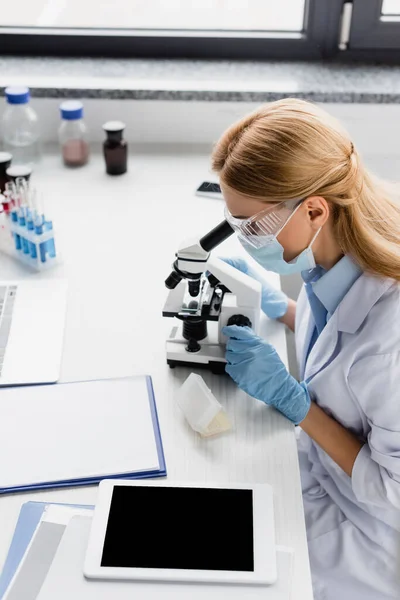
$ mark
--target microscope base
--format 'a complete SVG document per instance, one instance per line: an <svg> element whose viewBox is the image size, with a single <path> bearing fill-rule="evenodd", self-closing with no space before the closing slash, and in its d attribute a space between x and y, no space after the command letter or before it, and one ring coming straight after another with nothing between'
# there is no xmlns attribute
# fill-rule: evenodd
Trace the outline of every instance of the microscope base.
<svg viewBox="0 0 400 600"><path fill-rule="evenodd" d="M199 340L200 350L196 352L188 352L186 349L189 342L182 337L178 327L174 327L171 332L166 344L166 350L167 364L172 368L179 366L202 368L208 369L214 373L224 373L226 364L225 355L225 344L218 343L217 327L214 332L212 327L210 327L209 335L203 340Z"/></svg>
<svg viewBox="0 0 400 600"><path fill-rule="evenodd" d="M226 363L219 362L215 362L211 361L206 364L206 363L178 361L174 360L168 360L167 358L167 363L170 368L181 367L186 367L186 368L190 367L198 369L208 369L212 373L218 375L225 374L225 367Z"/></svg>

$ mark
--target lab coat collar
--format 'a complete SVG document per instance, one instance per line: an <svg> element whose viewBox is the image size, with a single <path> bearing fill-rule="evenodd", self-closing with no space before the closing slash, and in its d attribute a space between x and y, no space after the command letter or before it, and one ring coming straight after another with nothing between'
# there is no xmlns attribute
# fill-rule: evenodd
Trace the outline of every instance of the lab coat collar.
<svg viewBox="0 0 400 600"><path fill-rule="evenodd" d="M314 293L330 315L333 315L340 303L362 273L361 269L352 259L349 255L345 255L330 269L324 272L312 285Z"/></svg>
<svg viewBox="0 0 400 600"><path fill-rule="evenodd" d="M300 377L305 379L306 362L308 357L308 350L315 327L315 323L309 303L307 299L304 306L304 315L300 322L296 324L296 337L302 340L302 344L297 347Z"/></svg>
<svg viewBox="0 0 400 600"><path fill-rule="evenodd" d="M304 378L306 382L320 371L330 360L335 351L338 342L339 332L354 334L360 327L373 307L392 284L393 280L380 278L370 275L362 274L348 292L319 336L306 359L306 345L302 359L304 367ZM308 303L307 302L306 315L308 326L305 335L305 342L309 344L309 339L314 323Z"/></svg>
<svg viewBox="0 0 400 600"><path fill-rule="evenodd" d="M336 311L323 330L318 337L305 362L305 373L304 377L306 381L312 377L324 367L330 359L334 352L338 341L338 313Z"/></svg>
<svg viewBox="0 0 400 600"><path fill-rule="evenodd" d="M363 273L353 285L337 308L338 320L337 325L339 331L353 334L357 332L372 308L386 291L393 285L393 280L388 278L383 278Z"/></svg>

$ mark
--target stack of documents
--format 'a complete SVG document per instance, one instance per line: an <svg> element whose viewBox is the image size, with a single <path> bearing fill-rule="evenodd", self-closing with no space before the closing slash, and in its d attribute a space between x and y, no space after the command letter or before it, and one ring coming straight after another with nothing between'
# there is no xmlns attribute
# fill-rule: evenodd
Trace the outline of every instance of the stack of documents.
<svg viewBox="0 0 400 600"><path fill-rule="evenodd" d="M137 478L166 476L166 469L151 378L144 376L28 387L4 388L1 393L0 454L11 458L3 462L0 474L0 493L65 486L85 485L98 482L105 478ZM28 461L26 449L30 449Z"/></svg>
<svg viewBox="0 0 400 600"><path fill-rule="evenodd" d="M83 567L93 511L93 507L29 502L23 505L3 571L0 580L0 600L69 600L73 599L86 600L131 600L136 597L145 600L185 600L189 597L194 600L224 600L228 597L232 600L290 600L293 562L293 552L280 546L277 549L278 582L271 587L259 586L201 584L166 582L89 581L83 577Z"/></svg>

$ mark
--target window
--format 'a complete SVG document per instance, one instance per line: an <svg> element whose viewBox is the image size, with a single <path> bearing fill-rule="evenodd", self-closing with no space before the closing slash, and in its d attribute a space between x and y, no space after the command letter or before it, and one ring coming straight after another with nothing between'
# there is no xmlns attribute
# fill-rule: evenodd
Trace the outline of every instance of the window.
<svg viewBox="0 0 400 600"><path fill-rule="evenodd" d="M375 49L400 49L400 0L353 0L353 6L349 45L350 49L362 49L366 50Z"/></svg>
<svg viewBox="0 0 400 600"><path fill-rule="evenodd" d="M389 16L395 15L396 16L400 16L400 0L383 0L382 11L382 15Z"/></svg>
<svg viewBox="0 0 400 600"><path fill-rule="evenodd" d="M95 3L90 0L59 0L50 2L42 0L15 0L4 4L1 11L2 25L31 27L94 28L181 30L256 31L276 31L301 32L303 28L305 4L305 0L126 0L99 0Z"/></svg>
<svg viewBox="0 0 400 600"><path fill-rule="evenodd" d="M242 58L278 58L282 57L317 58L330 53L335 46L340 18L342 0L13 0L3 4L0 13L0 53L34 53L48 52L52 54L143 56L165 57Z"/></svg>
<svg viewBox="0 0 400 600"><path fill-rule="evenodd" d="M109 56L252 59L278 58L320 59L334 56L372 58L400 57L400 0L13 0L2 2L0 13L0 54L33 54Z"/></svg>

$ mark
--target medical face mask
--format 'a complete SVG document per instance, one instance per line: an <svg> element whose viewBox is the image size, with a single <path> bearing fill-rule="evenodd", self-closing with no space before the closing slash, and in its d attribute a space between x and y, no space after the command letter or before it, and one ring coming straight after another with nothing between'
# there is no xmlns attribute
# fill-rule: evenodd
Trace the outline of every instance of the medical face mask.
<svg viewBox="0 0 400 600"><path fill-rule="evenodd" d="M258 243L257 247L248 242L243 238L239 236L239 241L248 253L263 267L267 270L283 275L288 275L315 268L316 264L312 249L312 245L320 232L320 228L311 241L308 247L289 263L285 261L283 257L284 249L277 239L277 235L258 236ZM285 225L287 224L296 211L298 206L289 218L279 232L280 233Z"/></svg>

